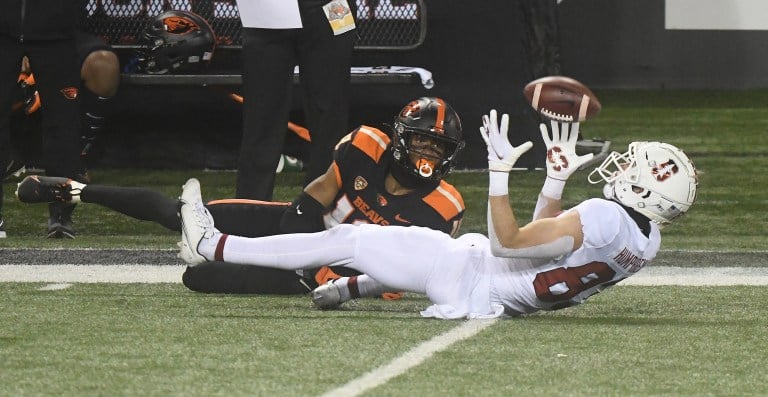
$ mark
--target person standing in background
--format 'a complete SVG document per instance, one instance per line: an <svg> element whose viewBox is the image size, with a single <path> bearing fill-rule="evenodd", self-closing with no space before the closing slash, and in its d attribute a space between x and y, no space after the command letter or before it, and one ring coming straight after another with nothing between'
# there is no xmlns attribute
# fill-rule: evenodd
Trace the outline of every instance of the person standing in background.
<svg viewBox="0 0 768 397"><path fill-rule="evenodd" d="M83 179L78 174L82 169L79 155L80 125L80 65L77 58L75 39L76 29L85 10L85 2L80 0L7 0L0 3L0 85L0 172L3 180L12 169L10 151L10 118L13 95L18 79L23 57L27 56L31 67L35 72L37 90L46 107L45 116L42 122L43 134L42 154L46 172L51 175L60 175L75 179ZM75 206L52 202L49 206L48 237L74 237L71 216ZM5 226L0 211L0 237L6 237ZM2 189L0 189L0 206L2 202Z"/></svg>
<svg viewBox="0 0 768 397"><path fill-rule="evenodd" d="M103 151L96 143L98 136L102 134L108 117L113 113L114 97L117 93L120 81L120 66L118 57L111 46L95 35L78 30L75 38L78 59L81 66L81 89L79 93L81 100L81 128L80 155L83 162L82 173L88 181L91 177L91 170ZM34 113L44 107L40 99L35 82L34 73L29 64L28 58L24 56L18 87L17 103L13 104L14 117L26 117L29 119L12 126L12 138L27 154L23 161L30 161L33 152L39 148L40 124L41 117L35 117ZM31 165L25 162L24 166Z"/></svg>
<svg viewBox="0 0 768 397"><path fill-rule="evenodd" d="M305 185L324 173L331 163L333 146L348 132L350 75L353 48L357 37L354 18L355 5L353 0L238 0L237 3L243 28L242 66L244 102L243 107L243 130L238 165L236 198L272 200L276 166L282 153L291 107L294 69L298 64L306 126L310 132L312 140Z"/></svg>

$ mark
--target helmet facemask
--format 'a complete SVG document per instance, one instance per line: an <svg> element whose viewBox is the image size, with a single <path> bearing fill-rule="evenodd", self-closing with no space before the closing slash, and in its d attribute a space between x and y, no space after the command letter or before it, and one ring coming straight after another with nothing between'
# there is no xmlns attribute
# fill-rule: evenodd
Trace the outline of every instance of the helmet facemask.
<svg viewBox="0 0 768 397"><path fill-rule="evenodd" d="M395 118L393 129L393 154L394 162L399 169L398 174L408 175L411 181L432 182L439 181L451 171L458 153L463 147L461 122L457 113L443 99L432 97L422 97L407 104Z"/></svg>
<svg viewBox="0 0 768 397"><path fill-rule="evenodd" d="M440 180L452 170L454 161L464 143L448 137L431 131L424 131L411 128L402 123L395 123L395 139L393 147L393 155L396 163L415 176L425 180Z"/></svg>

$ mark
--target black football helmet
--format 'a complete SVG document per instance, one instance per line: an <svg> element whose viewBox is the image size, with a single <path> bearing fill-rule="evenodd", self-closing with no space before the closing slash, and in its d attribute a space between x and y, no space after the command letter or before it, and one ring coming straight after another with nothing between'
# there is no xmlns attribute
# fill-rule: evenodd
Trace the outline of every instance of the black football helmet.
<svg viewBox="0 0 768 397"><path fill-rule="evenodd" d="M441 98L433 97L423 97L410 102L405 106L395 118L393 129L393 155L395 162L406 174L424 181L438 181L448 174L453 167L456 156L465 144L462 138L462 128L460 118L453 108ZM428 150L424 147L419 148L415 144L420 138L424 138L428 141L437 142L441 147L442 155L436 156L434 151Z"/></svg>
<svg viewBox="0 0 768 397"><path fill-rule="evenodd" d="M170 10L162 13L153 18L146 26L139 40L141 48L137 53L136 68L138 72L152 74L194 73L200 71L209 64L213 56L216 44L215 34L209 23L201 16L192 12L180 10Z"/></svg>

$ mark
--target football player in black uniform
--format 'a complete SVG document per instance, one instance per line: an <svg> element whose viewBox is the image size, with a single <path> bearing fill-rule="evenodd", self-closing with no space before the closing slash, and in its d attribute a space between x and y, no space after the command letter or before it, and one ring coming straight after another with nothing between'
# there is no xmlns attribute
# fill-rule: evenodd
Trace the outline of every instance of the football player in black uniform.
<svg viewBox="0 0 768 397"><path fill-rule="evenodd" d="M94 145L97 136L101 134L107 118L112 113L113 99L117 92L120 80L119 60L112 48L98 37L82 31L76 31L75 36L76 53L79 60L82 86L79 91L81 123L80 146L81 166L77 171L78 179L89 181L89 169L93 164L97 149ZM11 140L19 154L11 157L17 162L17 168L36 164L40 154L42 129L41 124L42 117L38 111L43 107L34 76L28 60L24 56L12 107L11 132ZM64 237L73 238L75 234L70 216L75 206L66 206L56 202L51 209L52 216L47 233L48 237Z"/></svg>
<svg viewBox="0 0 768 397"><path fill-rule="evenodd" d="M13 166L10 150L10 118L14 91L22 60L26 55L37 74L37 88L46 104L46 116L42 121L44 137L42 144L43 159L47 173L76 178L79 163L77 143L80 123L79 118L80 99L78 94L80 81L75 50L74 36L81 18L85 11L85 0L8 0L0 2L0 80L0 183ZM60 203L49 205L50 224L65 220L72 214L60 208ZM4 235L3 222L0 218L0 236Z"/></svg>
<svg viewBox="0 0 768 397"><path fill-rule="evenodd" d="M424 226L454 235L458 232L465 208L461 194L442 178L450 172L457 155L464 145L460 119L452 107L440 98L424 97L408 103L395 118L392 133L388 134L376 128L363 125L346 135L334 149L334 160L327 172L310 183L293 203L278 203L239 199L227 199L208 202L206 206L216 220L217 228L231 234L255 237L286 233L322 231L340 223L373 223L383 225ZM19 184L16 194L20 201L30 203L61 201L96 203L138 219L153 221L175 231L181 230L178 214L179 202L158 192L143 188L87 185L63 178L36 176L28 176ZM327 267L310 276L288 271L220 263L210 263L188 268L183 277L184 285L198 292L293 294L308 292L316 286L339 276ZM367 295L366 290L381 293L379 285L357 285L352 277L351 282L352 296Z"/></svg>

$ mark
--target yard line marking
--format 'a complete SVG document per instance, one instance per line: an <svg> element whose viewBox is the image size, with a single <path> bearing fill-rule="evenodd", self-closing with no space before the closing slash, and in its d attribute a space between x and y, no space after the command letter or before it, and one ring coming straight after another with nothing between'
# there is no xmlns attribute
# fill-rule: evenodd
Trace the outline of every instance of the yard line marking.
<svg viewBox="0 0 768 397"><path fill-rule="evenodd" d="M498 319L488 320L468 320L461 325L431 339L419 345L385 365L377 368L355 379L340 387L324 393L321 397L349 397L356 396L385 383L389 380L404 373L409 369L420 364L437 352L445 349L457 342L471 337L488 327L496 323Z"/></svg>
<svg viewBox="0 0 768 397"><path fill-rule="evenodd" d="M66 289L72 286L74 284L68 283L58 283L54 284L49 284L42 287L37 290L41 291L53 291Z"/></svg>

